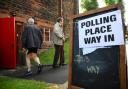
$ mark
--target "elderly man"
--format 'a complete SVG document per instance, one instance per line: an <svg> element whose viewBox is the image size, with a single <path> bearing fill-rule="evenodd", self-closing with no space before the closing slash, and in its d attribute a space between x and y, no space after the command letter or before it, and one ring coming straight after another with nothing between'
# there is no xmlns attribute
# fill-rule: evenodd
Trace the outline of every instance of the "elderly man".
<svg viewBox="0 0 128 89"><path fill-rule="evenodd" d="M53 68L59 67L58 66L58 64L57 64L59 60L59 66L63 65L64 63L64 55L63 44L65 39L63 31L63 18L59 17L57 20L57 21L54 26L53 35L53 40L55 51L54 59L53 64Z"/></svg>
<svg viewBox="0 0 128 89"><path fill-rule="evenodd" d="M28 69L26 73L25 72L25 76L31 75L32 74L31 67L30 59L33 59L38 65L37 73L40 73L42 70L42 65L40 63L39 57L37 55L37 51L39 47L40 49L42 42L42 33L40 29L34 24L34 19L33 18L29 18L28 21L28 23L25 27L24 25L24 30L22 36L22 47L24 52L27 52L26 58L26 62Z"/></svg>

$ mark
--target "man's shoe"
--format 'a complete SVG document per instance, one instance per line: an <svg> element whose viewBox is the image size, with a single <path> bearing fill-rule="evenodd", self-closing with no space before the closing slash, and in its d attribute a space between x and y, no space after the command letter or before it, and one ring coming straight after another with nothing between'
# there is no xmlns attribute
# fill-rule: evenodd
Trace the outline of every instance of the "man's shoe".
<svg viewBox="0 0 128 89"><path fill-rule="evenodd" d="M32 71L27 71L27 73L26 71L24 75L27 76L31 76L32 75Z"/></svg>
<svg viewBox="0 0 128 89"><path fill-rule="evenodd" d="M38 64L40 65L38 65L37 74L38 74L42 72L43 65Z"/></svg>
<svg viewBox="0 0 128 89"><path fill-rule="evenodd" d="M64 66L66 64L62 63L60 64L58 65L60 66Z"/></svg>
<svg viewBox="0 0 128 89"><path fill-rule="evenodd" d="M62 66L66 65L64 64L63 62Z"/></svg>
<svg viewBox="0 0 128 89"><path fill-rule="evenodd" d="M53 65L53 68L59 68L61 66L55 65Z"/></svg>

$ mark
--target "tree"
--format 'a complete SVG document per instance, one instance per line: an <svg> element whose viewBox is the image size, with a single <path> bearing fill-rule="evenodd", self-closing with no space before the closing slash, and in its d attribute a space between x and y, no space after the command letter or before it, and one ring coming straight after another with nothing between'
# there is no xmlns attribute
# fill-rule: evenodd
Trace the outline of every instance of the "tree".
<svg viewBox="0 0 128 89"><path fill-rule="evenodd" d="M105 0L105 3L108 5L116 4L121 2L123 0Z"/></svg>
<svg viewBox="0 0 128 89"><path fill-rule="evenodd" d="M87 11L98 8L98 5L97 0L81 0L81 6L83 10L84 8L84 11Z"/></svg>

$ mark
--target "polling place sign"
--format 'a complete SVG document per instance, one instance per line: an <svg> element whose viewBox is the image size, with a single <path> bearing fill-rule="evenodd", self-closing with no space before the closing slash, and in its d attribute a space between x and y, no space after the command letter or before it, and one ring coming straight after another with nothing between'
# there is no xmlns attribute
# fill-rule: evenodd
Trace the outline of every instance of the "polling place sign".
<svg viewBox="0 0 128 89"><path fill-rule="evenodd" d="M79 48L95 47L104 46L120 45L124 44L124 36L122 23L121 10L117 10L113 11L101 14L87 18L83 19L78 21L78 26L79 42Z"/></svg>
<svg viewBox="0 0 128 89"><path fill-rule="evenodd" d="M120 4L115 4L117 5L113 5L102 8L99 8L94 10L88 11L84 13L75 15L73 18L73 29L70 30L70 41L69 46L70 44L70 48L69 57L70 55L69 66L68 89L126 89L126 75L125 48L124 41L124 28L122 24L123 22L121 16L121 8Z"/></svg>

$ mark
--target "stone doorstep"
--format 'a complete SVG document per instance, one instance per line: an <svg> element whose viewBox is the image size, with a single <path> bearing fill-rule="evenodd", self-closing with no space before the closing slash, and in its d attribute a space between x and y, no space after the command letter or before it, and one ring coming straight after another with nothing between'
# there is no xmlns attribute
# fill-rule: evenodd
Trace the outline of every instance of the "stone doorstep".
<svg viewBox="0 0 128 89"><path fill-rule="evenodd" d="M51 89L68 89L68 81L67 81L63 84L50 84L52 85L48 88Z"/></svg>
<svg viewBox="0 0 128 89"><path fill-rule="evenodd" d="M68 89L68 82L67 80L64 84L60 84L59 87L59 89Z"/></svg>
<svg viewBox="0 0 128 89"><path fill-rule="evenodd" d="M27 66L25 65L23 66L17 66L16 69L2 69L0 70L0 74L3 73L9 72L13 72L23 70L27 69ZM49 67L53 65L51 64L47 65L43 65L43 67ZM37 65L31 65L32 69ZM63 64L66 65L68 64Z"/></svg>

